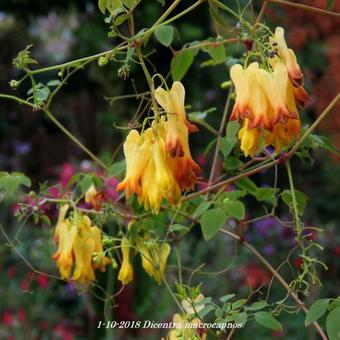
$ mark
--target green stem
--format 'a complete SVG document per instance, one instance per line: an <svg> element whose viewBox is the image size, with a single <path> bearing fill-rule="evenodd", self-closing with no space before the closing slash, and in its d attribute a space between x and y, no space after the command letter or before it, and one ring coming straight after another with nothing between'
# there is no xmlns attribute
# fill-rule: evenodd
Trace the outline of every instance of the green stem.
<svg viewBox="0 0 340 340"><path fill-rule="evenodd" d="M4 94L0 93L0 98L3 98L13 100L18 102L18 103L26 105L34 109L37 109L36 105L33 104L18 97L11 95Z"/></svg>
<svg viewBox="0 0 340 340"><path fill-rule="evenodd" d="M288 283L284 279L275 269L252 245L247 242L243 240L239 236L228 230L220 229L220 232L233 238L241 242L241 244L245 246L254 256L258 258L263 265L270 271L277 280L287 291L290 296L297 304L307 315L308 309L295 292L291 290ZM329 340L325 334L320 326L316 320L312 324L319 334L323 340Z"/></svg>
<svg viewBox="0 0 340 340"><path fill-rule="evenodd" d="M61 124L49 110L44 110L45 115L64 133L77 145L89 156L99 165L100 165L103 169L108 170L106 165L98 158L88 149L69 131Z"/></svg>

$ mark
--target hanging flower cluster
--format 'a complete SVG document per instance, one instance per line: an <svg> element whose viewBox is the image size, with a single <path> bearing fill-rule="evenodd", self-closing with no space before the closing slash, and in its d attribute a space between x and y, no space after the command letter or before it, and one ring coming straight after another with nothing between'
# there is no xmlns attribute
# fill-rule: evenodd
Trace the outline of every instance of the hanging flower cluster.
<svg viewBox="0 0 340 340"><path fill-rule="evenodd" d="M138 236L135 249L136 248L140 254L142 262L142 266L148 275L155 279L158 284L162 283L163 278L166 267L168 257L170 253L171 249L170 245L166 242L158 243L151 243L144 239ZM125 285L129 284L133 279L133 268L131 262L133 252L132 249L132 245L128 239L124 237L121 242L122 258L122 262L120 270L118 275L118 279Z"/></svg>
<svg viewBox="0 0 340 340"><path fill-rule="evenodd" d="M55 239L59 247L53 257L57 264L61 277L67 280L73 280L80 284L88 285L95 279L94 270L99 269L105 272L105 266L110 263L110 259L102 255L103 249L100 229L96 226L92 226L89 217L79 213L72 217L65 219L66 214L69 208L69 205L63 205L60 210L57 225L55 231Z"/></svg>
<svg viewBox="0 0 340 340"><path fill-rule="evenodd" d="M178 204L181 199L181 191L193 190L201 168L194 161L191 156L188 140L188 134L192 132L197 131L197 127L187 122L184 104L185 92L183 85L179 82L174 82L170 91L158 87L155 92L155 97L157 101L166 113L160 119L156 119L152 122L151 127L145 130L141 134L136 130L131 130L126 139L124 146L124 152L126 160L126 175L123 181L117 185L117 191L125 190L125 194L127 198L134 193L138 196L139 203L144 205L145 209L151 210L154 214L159 212L162 199L166 199L170 203L174 205Z"/></svg>
<svg viewBox="0 0 340 340"><path fill-rule="evenodd" d="M230 71L230 75L236 89L236 99L230 120L238 120L243 124L238 135L241 141L241 148L245 155L255 156L264 146L272 145L277 153L299 137L301 125L297 108L303 107L310 98L303 87L303 75L298 64L293 50L288 49L284 36L284 29L277 26L274 36L269 39L272 52L266 60L266 68L261 68L257 62L250 63L246 68L239 64L233 65Z"/></svg>

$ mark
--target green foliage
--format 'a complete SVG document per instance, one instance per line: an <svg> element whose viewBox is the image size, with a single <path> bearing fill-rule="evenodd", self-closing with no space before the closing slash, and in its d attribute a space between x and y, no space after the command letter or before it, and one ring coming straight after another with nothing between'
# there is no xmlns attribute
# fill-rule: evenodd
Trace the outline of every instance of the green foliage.
<svg viewBox="0 0 340 340"><path fill-rule="evenodd" d="M163 45L168 47L169 46L170 46L173 40L174 36L174 27L170 25L164 25L166 26L162 26L155 30L154 34L158 41Z"/></svg>
<svg viewBox="0 0 340 340"><path fill-rule="evenodd" d="M340 338L340 321L339 323L340 317L340 307L338 307L334 309L328 314L326 321L326 325L327 333L329 337L330 340L339 340Z"/></svg>
<svg viewBox="0 0 340 340"><path fill-rule="evenodd" d="M13 59L13 65L18 69L25 69L31 64L37 64L37 61L30 56L31 55L30 48L34 45L27 45L25 49L19 52L17 56Z"/></svg>
<svg viewBox="0 0 340 340"><path fill-rule="evenodd" d="M215 208L205 212L201 217L200 221L202 232L206 240L210 240L218 231L225 223L227 220L228 216L223 209L219 208Z"/></svg>
<svg viewBox="0 0 340 340"><path fill-rule="evenodd" d="M308 197L302 192L297 190L295 190L295 195L297 206L297 208L299 215L303 215L303 213L305 209ZM291 190L285 190L280 194L283 201L289 208L292 208L293 206L293 199L292 195Z"/></svg>
<svg viewBox="0 0 340 340"><path fill-rule="evenodd" d="M306 328L308 326L313 322L317 320L322 316L324 315L324 314L327 310L329 305L330 299L322 299L314 301L314 302L310 308L306 316L305 323Z"/></svg>
<svg viewBox="0 0 340 340"><path fill-rule="evenodd" d="M171 74L173 81L180 81L185 75L194 61L194 57L195 53L193 50L184 50L182 51L178 51L173 58L171 64Z"/></svg>
<svg viewBox="0 0 340 340"><path fill-rule="evenodd" d="M273 315L268 312L262 311L255 313L255 320L261 325L272 330L278 331L282 331L283 329L281 324L275 319Z"/></svg>
<svg viewBox="0 0 340 340"><path fill-rule="evenodd" d="M10 173L2 171L0 173L0 189L4 191L6 195L7 194L11 194L15 193L20 185L22 185L29 188L31 185L31 181L28 177L23 174L19 172L14 172Z"/></svg>

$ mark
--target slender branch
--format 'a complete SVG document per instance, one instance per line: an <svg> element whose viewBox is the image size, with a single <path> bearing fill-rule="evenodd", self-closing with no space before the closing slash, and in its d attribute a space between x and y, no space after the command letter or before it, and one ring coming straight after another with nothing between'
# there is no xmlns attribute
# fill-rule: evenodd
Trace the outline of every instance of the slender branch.
<svg viewBox="0 0 340 340"><path fill-rule="evenodd" d="M44 110L45 115L63 132L76 144L88 155L99 165L104 169L107 170L107 166L97 157L79 141L68 129L61 124L49 110Z"/></svg>
<svg viewBox="0 0 340 340"><path fill-rule="evenodd" d="M18 103L26 105L34 109L37 109L36 105L20 98L12 95L8 95L6 94L0 93L0 98L3 98L13 100L18 102Z"/></svg>
<svg viewBox="0 0 340 340"><path fill-rule="evenodd" d="M261 7L260 11L256 19L255 24L255 25L259 23L262 19L268 6L268 0L264 0Z"/></svg>
<svg viewBox="0 0 340 340"><path fill-rule="evenodd" d="M330 11L306 5L288 1L282 0L268 0L268 2L282 5L287 6L294 7L303 10L309 11L317 14L331 16L338 18L340 18L340 14L335 12Z"/></svg>
<svg viewBox="0 0 340 340"><path fill-rule="evenodd" d="M288 153L287 156L289 159L294 154L305 140L320 124L332 110L336 105L340 99L340 91L331 102L320 115L314 122L306 131L303 135L292 148Z"/></svg>
<svg viewBox="0 0 340 340"><path fill-rule="evenodd" d="M258 258L261 262L273 275L282 286L286 289L288 293L291 297L306 314L308 313L308 309L295 293L295 292L291 290L287 282L283 278L271 265L254 247L244 240L239 236L230 231L224 229L220 229L220 232L233 238L241 242L247 249L251 251L252 254ZM327 337L318 323L315 320L312 324L317 331L320 335L323 340L327 340Z"/></svg>
<svg viewBox="0 0 340 340"><path fill-rule="evenodd" d="M231 99L231 94L233 91L233 86L231 86L229 90L229 92L225 105L221 121L220 126L217 137L215 148L214 156L210 172L210 174L208 182L208 187L210 186L214 178L216 170L219 157L220 147L221 138L223 133L225 129L226 121Z"/></svg>
<svg viewBox="0 0 340 340"><path fill-rule="evenodd" d="M212 191L221 187L232 183L238 180L243 178L248 177L263 170L267 169L271 167L279 162L279 158L275 160L261 166L240 174L232 177L224 181L217 183L206 188L188 195L183 197L181 201L185 201L188 200L205 193Z"/></svg>

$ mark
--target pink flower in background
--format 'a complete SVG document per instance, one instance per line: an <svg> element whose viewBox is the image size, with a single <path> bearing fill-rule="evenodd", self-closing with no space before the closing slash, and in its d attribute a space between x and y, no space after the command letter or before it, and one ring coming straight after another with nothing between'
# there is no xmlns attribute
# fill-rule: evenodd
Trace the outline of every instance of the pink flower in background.
<svg viewBox="0 0 340 340"><path fill-rule="evenodd" d="M37 280L38 283L41 288L46 289L48 286L49 280L47 276L45 275L39 274Z"/></svg>
<svg viewBox="0 0 340 340"><path fill-rule="evenodd" d="M117 178L113 177L108 179L107 180L107 185L104 196L107 201L115 202L118 200L119 194L116 190L117 185L119 181L118 180Z"/></svg>
<svg viewBox="0 0 340 340"><path fill-rule="evenodd" d="M70 163L64 163L63 165L62 163L61 171L59 175L59 179L58 180L62 187L66 187L68 183L76 171L74 166Z"/></svg>
<svg viewBox="0 0 340 340"><path fill-rule="evenodd" d="M13 314L11 312L7 311L6 311L4 312L3 313L1 319L5 326L11 326L13 323Z"/></svg>

